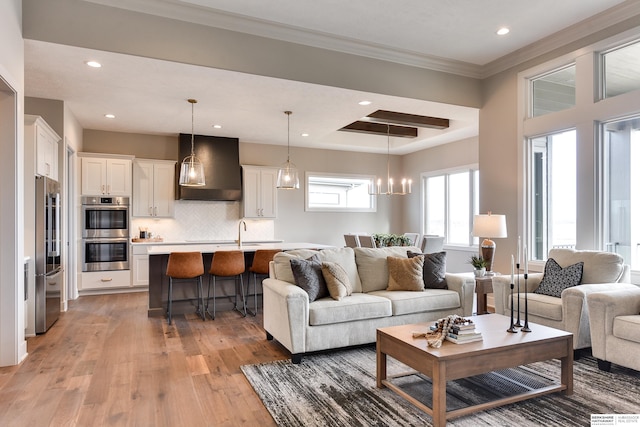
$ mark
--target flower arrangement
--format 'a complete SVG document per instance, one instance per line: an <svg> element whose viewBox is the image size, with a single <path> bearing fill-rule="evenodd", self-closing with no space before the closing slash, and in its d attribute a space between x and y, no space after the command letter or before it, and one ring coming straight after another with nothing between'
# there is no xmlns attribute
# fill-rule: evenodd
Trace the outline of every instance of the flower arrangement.
<svg viewBox="0 0 640 427"><path fill-rule="evenodd" d="M374 239L377 247L402 246L410 246L411 242L410 238L403 235L389 234L385 234L379 233L377 234L373 234Z"/></svg>

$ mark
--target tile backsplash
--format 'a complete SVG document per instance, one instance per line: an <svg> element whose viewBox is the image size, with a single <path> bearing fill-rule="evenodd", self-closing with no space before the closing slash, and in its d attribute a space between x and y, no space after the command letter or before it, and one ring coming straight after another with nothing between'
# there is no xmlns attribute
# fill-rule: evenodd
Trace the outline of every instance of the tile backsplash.
<svg viewBox="0 0 640 427"><path fill-rule="evenodd" d="M139 236L139 227L145 227L155 236L160 236L166 241L203 240L236 240L238 235L238 224L241 218L240 214L241 206L240 202L217 202L178 200L174 201L174 218L151 219L145 218L132 218L131 237ZM247 227L246 231L242 230L242 237L244 241L274 240L274 220L245 220Z"/></svg>

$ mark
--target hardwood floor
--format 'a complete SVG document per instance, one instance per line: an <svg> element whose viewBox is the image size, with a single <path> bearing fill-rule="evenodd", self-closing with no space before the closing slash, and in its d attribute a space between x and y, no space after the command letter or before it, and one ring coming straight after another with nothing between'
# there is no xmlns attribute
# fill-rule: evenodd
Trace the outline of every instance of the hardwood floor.
<svg viewBox="0 0 640 427"><path fill-rule="evenodd" d="M19 366L0 369L0 426L46 426L275 426L273 420L240 370L241 365L289 358L288 352L276 341L266 341L261 316L243 318L235 311L220 312L214 321L208 318L205 323L194 314L174 316L173 325L169 326L164 318L147 318L147 292L95 296L84 296L70 303L70 307L46 334L28 339L28 358Z"/></svg>

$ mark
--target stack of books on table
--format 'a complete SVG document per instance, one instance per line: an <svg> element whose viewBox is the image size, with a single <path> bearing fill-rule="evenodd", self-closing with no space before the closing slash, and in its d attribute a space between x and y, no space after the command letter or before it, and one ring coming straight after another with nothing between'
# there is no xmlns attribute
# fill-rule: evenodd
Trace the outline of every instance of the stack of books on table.
<svg viewBox="0 0 640 427"><path fill-rule="evenodd" d="M482 333L476 330L474 324L464 324L460 325L454 325L445 340L458 344L471 342L478 341L482 340Z"/></svg>

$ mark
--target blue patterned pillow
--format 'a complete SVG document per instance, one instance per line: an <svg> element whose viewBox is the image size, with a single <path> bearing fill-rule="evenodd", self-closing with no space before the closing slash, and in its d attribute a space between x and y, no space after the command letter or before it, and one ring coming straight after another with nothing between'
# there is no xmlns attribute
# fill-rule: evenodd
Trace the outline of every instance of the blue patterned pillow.
<svg viewBox="0 0 640 427"><path fill-rule="evenodd" d="M570 266L563 268L552 258L549 258L546 263L543 278L539 286L534 292L534 293L552 296L556 297L560 297L563 290L580 284L582 279L583 269L584 262L579 262Z"/></svg>

